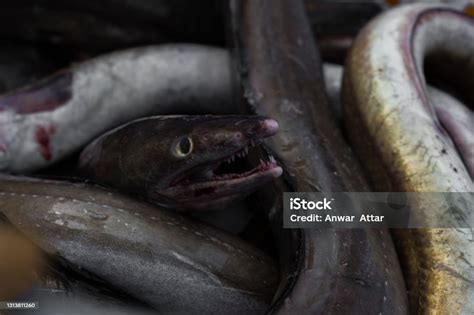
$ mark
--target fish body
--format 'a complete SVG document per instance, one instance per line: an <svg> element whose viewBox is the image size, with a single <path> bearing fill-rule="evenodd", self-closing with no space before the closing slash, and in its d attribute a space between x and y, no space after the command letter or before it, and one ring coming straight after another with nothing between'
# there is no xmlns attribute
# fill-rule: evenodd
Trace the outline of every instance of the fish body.
<svg viewBox="0 0 474 315"><path fill-rule="evenodd" d="M283 176L295 191L365 191L369 189L361 174L359 166L341 135L330 110L324 88L321 70L321 63L305 13L302 1L231 1L230 6L237 66L241 77L241 86L246 100L257 114L274 118L279 122L280 132L265 142L285 170ZM281 229L282 203L278 200L269 215L275 222L274 228L281 258L282 281L270 312L286 314L339 314L390 313L403 314L407 312L407 299L403 279L391 239L386 230L340 229L306 229L289 232ZM277 197L281 199L285 186L276 187ZM278 234L287 236L278 238ZM289 258L296 263L289 263Z"/></svg>
<svg viewBox="0 0 474 315"><path fill-rule="evenodd" d="M471 149L474 145L474 139L469 135L472 133L473 115L472 111L454 96L438 88L428 85L427 92L441 124L452 125L456 123L457 127L446 128L455 134L452 138L455 142L458 149L462 151L462 156L465 156L464 163L472 175L473 173L473 153ZM330 101L331 107L338 121L344 122L343 105L341 101L343 74L344 70L342 66L330 63L324 63L323 68L324 79L327 93Z"/></svg>
<svg viewBox="0 0 474 315"><path fill-rule="evenodd" d="M267 307L278 278L276 269L271 259L263 253L231 235L165 210L129 198L112 191L89 185L2 175L0 182L0 213L14 226L32 240L49 255L59 257L77 270L88 273L105 283L164 313L262 313Z"/></svg>
<svg viewBox="0 0 474 315"><path fill-rule="evenodd" d="M224 113L230 109L225 104L231 97L229 59L224 50L196 45L169 45L165 46L140 48L108 54L83 63L69 70L62 71L51 77L19 90L13 91L0 97L0 171L17 173L34 171L47 166L75 152L102 133L131 120L154 114Z"/></svg>
<svg viewBox="0 0 474 315"><path fill-rule="evenodd" d="M431 95L427 92L425 71L434 71L437 77L450 78L451 85L462 98L462 103L471 104L471 109L461 110L463 119L472 122L472 110L474 66L474 19L448 6L420 4L399 7L376 18L359 34L352 48L346 64L343 87L343 100L346 122L352 141L379 191L438 192L472 192L474 188L469 169L471 155L464 155L465 148L456 144L473 137L473 130L442 112L459 112L459 106L450 101L435 106ZM395 235L409 292L411 314L472 314L474 310L474 289L473 282L474 248L472 244L472 229L452 228L443 229L429 228L397 231ZM438 204L415 213L429 221L431 212L436 211Z"/></svg>

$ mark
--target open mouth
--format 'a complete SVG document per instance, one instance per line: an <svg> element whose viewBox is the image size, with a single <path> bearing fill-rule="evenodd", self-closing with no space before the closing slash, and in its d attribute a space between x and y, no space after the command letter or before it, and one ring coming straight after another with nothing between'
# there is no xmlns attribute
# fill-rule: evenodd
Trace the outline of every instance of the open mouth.
<svg viewBox="0 0 474 315"><path fill-rule="evenodd" d="M252 152L254 147L259 145L261 141L253 139L249 141L247 145L240 149L216 161L197 166L175 179L168 188L160 191L158 193L177 200L184 205L192 205L193 208L200 207L208 209L222 207L227 203L244 197L260 188L266 183L278 177L282 174L282 169L277 163L273 156L259 153L261 157L258 162L251 163L247 155L255 156L257 152Z"/></svg>

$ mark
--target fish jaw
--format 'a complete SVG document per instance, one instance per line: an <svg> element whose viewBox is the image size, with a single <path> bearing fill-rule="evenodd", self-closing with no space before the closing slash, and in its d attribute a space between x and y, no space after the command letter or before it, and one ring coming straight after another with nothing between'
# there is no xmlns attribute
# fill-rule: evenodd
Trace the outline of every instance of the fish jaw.
<svg viewBox="0 0 474 315"><path fill-rule="evenodd" d="M222 208L231 203L239 200L254 192L260 188L265 184L280 176L283 171L271 155L270 160L266 161L260 160L260 164L252 170L239 174L233 174L215 175L209 178L195 181L184 181L183 183L161 190L154 191L149 198L156 201L165 198L177 201L176 209L210 210Z"/></svg>
<svg viewBox="0 0 474 315"><path fill-rule="evenodd" d="M248 171L217 174L213 172L225 164L233 165L236 160L245 158L251 148L259 145L265 138L273 136L278 130L278 124L275 120L253 116L239 122L240 128L234 132L239 135L239 140L233 139L232 145L221 144L221 150L215 150L213 158L208 157L200 163L175 175L168 185L156 185L148 194L148 199L155 203L166 206L171 205L175 209L209 210L222 208L232 202L242 199L267 183L278 177L284 172L272 155L260 160L259 164Z"/></svg>

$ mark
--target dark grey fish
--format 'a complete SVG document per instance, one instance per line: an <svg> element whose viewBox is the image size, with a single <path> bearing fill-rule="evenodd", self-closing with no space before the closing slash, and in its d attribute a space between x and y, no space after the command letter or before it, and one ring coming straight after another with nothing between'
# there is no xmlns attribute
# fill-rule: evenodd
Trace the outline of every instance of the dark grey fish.
<svg viewBox="0 0 474 315"><path fill-rule="evenodd" d="M35 171L67 157L103 133L131 120L151 115L206 113L230 113L226 102L231 101L229 60L227 53L222 49L193 45L165 45L137 48L109 54L85 62L36 83L0 96L0 171L20 173Z"/></svg>
<svg viewBox="0 0 474 315"><path fill-rule="evenodd" d="M340 133L329 108L324 88L320 61L302 1L250 1L231 1L232 32L243 92L247 101L257 114L275 118L279 123L281 132L266 142L286 171L286 176L295 191L367 191L368 187L362 175L358 164ZM390 236L386 230L339 229L320 229L314 228L287 235L286 243L279 243L282 263L282 284L271 311L280 313L319 314L356 314L377 313L403 314L407 312L407 298L403 279L398 261ZM291 265L285 260L292 247L298 264ZM277 203L271 215L275 217L281 217L281 203ZM281 225L275 225L276 234L283 233ZM283 188L276 188L280 199Z"/></svg>
<svg viewBox="0 0 474 315"><path fill-rule="evenodd" d="M247 155L249 148L259 144L263 139L274 135L278 129L278 124L274 120L256 116L158 116L139 119L112 130L95 140L84 149L79 160L79 173L98 182L144 197L154 203L176 209L190 209L207 210L220 208L246 196L282 174L282 170L272 158L266 162L262 161L252 169L238 173L221 172L215 175L216 170L228 163L232 166L236 158L242 158Z"/></svg>
<svg viewBox="0 0 474 315"><path fill-rule="evenodd" d="M2 175L0 181L0 213L12 224L31 239L49 255L58 256L79 271L85 271L116 289L126 293L163 313L224 313L228 314L261 313L267 308L278 278L275 266L270 258L255 248L228 234L162 209L138 202L114 192L86 185Z"/></svg>

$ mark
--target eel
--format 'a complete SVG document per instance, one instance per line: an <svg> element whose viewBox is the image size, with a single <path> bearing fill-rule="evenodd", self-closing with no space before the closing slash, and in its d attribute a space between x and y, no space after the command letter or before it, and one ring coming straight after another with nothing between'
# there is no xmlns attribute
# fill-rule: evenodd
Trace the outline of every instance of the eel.
<svg viewBox="0 0 474 315"><path fill-rule="evenodd" d="M418 4L399 7L376 18L357 36L346 63L343 82L343 101L347 127L353 143L379 191L438 192L472 192L474 188L469 168L472 155L465 155L459 145L465 139L473 139L473 115L472 111L474 67L474 19L447 6ZM409 292L410 312L414 314L474 314L474 253L472 229L454 228L443 229L431 228L400 230L395 233ZM437 110L427 92L424 65L440 77L450 77L452 85L462 96L461 101L471 107L464 111L466 121L470 122L465 129L442 111L453 113L459 111L448 103ZM429 220L431 211L437 211L435 206L421 210L416 214ZM466 137L458 137L466 132Z"/></svg>
<svg viewBox="0 0 474 315"><path fill-rule="evenodd" d="M155 310L144 304L131 298L122 292L114 291L106 285L89 276L84 277L84 271L76 272L73 267L65 265L64 261L46 254L27 237L12 225L4 216L0 213L0 276L2 280L0 284L0 300L13 302L34 301L40 306L34 310L35 314L112 314L156 314ZM17 310L16 313L23 314L30 314L30 310Z"/></svg>
<svg viewBox="0 0 474 315"><path fill-rule="evenodd" d="M295 191L340 191L367 191L368 187L362 175L358 164L348 146L343 140L329 108L322 79L320 59L304 9L302 1L289 1L247 0L249 1L230 1L230 14L236 65L240 75L240 82L246 101L257 114L274 118L279 122L280 132L265 142L284 170L284 176ZM318 228L289 232L280 225L274 225L276 235L285 234L292 238L278 244L281 255L281 285L269 312L283 314L345 314L388 313L405 314L407 310L407 298L403 278L391 238L386 230ZM269 215L277 222L282 220L282 202L278 200ZM295 264L287 263L289 248L284 248L282 244L295 249ZM276 188L280 200L286 187Z"/></svg>
<svg viewBox="0 0 474 315"><path fill-rule="evenodd" d="M449 125L456 124L456 126L447 128L447 132L455 132L455 136L452 137L456 143L457 149L461 151L461 155L466 157L464 161L468 170L472 176L474 172L473 156L474 138L471 137L473 120L472 113L460 100L446 92L428 84L427 89L428 95L433 106L437 116L441 123ZM331 108L339 123L343 125L344 120L343 111L343 106L341 101L343 74L344 69L340 65L329 63L323 63L323 71L326 90L330 101Z"/></svg>
<svg viewBox="0 0 474 315"><path fill-rule="evenodd" d="M94 292L90 292L81 287L64 289L52 289L40 287L34 289L29 293L23 296L21 301L25 300L38 302L38 309L34 309L34 314L41 315L62 315L66 314L73 315L81 315L85 314L92 315L150 315L155 315L160 312L150 307L136 303L131 303L127 300L123 300L123 297L118 297L101 296ZM27 315L32 313L31 309L26 311L16 311L15 313L21 315Z"/></svg>
<svg viewBox="0 0 474 315"><path fill-rule="evenodd" d="M0 213L3 219L23 233L48 255L60 257L77 271L91 275L103 282L164 313L197 313L256 314L261 313L267 308L278 279L277 270L271 258L236 237L170 211L131 199L114 191L90 185L7 175L0 175Z"/></svg>
<svg viewBox="0 0 474 315"><path fill-rule="evenodd" d="M71 69L62 71L51 77L21 89L0 96L0 171L16 173L32 172L49 165L73 153L102 133L131 120L155 114L204 113L222 114L230 112L231 78L228 54L221 49L195 45L165 45L137 48L104 55L78 65Z"/></svg>
<svg viewBox="0 0 474 315"><path fill-rule="evenodd" d="M257 166L250 170L238 173L218 172L221 164L235 164L235 158L244 158L251 147L258 145L263 139L274 135L278 129L278 123L274 120L256 116L196 116L156 116L135 120L110 131L95 140L84 149L80 156L78 168L79 174L100 183L142 196L153 203L174 209L197 210L219 209L244 197L280 175L282 170L271 157L265 163L262 159Z"/></svg>

